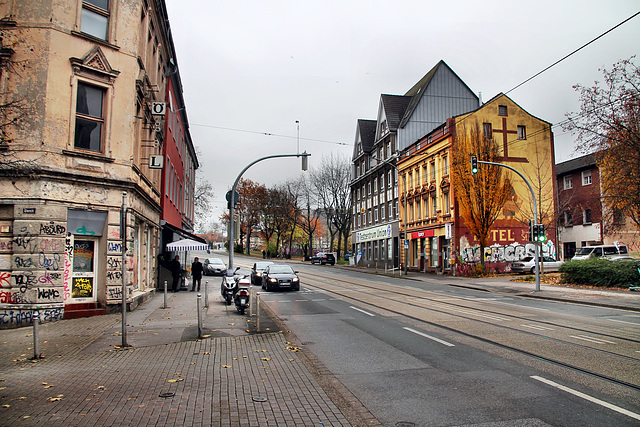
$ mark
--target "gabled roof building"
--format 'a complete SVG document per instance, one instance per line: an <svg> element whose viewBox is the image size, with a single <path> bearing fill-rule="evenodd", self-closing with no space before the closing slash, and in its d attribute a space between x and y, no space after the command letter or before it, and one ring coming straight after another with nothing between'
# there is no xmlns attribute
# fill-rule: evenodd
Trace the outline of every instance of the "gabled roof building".
<svg viewBox="0 0 640 427"><path fill-rule="evenodd" d="M351 193L353 210L352 243L355 262L370 266L376 265L380 268L396 269L400 267L400 251L402 240L399 225L400 200L398 196L398 174L396 162L399 153L454 115L470 111L478 107L478 98L444 61L440 61L404 95L381 94L376 120L358 120L354 145L353 166L353 178L351 184ZM371 127L375 130L371 136Z"/></svg>

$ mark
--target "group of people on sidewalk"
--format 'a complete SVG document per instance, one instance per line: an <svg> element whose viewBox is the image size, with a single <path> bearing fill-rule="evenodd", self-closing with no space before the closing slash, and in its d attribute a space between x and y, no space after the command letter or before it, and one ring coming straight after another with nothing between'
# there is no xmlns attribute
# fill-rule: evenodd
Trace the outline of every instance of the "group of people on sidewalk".
<svg viewBox="0 0 640 427"><path fill-rule="evenodd" d="M172 274L172 292L178 292L182 277L186 277L186 270L183 269L178 255L176 255L174 259L170 262L169 269ZM198 257L195 257L191 267L191 275L193 283L192 286L191 291L196 291L200 292L201 282L204 269L203 266Z"/></svg>

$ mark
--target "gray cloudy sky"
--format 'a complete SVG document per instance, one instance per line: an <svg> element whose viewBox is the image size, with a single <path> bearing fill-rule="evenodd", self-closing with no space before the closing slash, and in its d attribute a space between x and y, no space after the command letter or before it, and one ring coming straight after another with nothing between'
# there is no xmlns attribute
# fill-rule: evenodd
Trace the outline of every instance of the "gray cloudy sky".
<svg viewBox="0 0 640 427"><path fill-rule="evenodd" d="M224 196L241 170L253 160L267 155L296 153L296 120L300 120L300 150L311 153L310 166L316 165L331 152L351 156L357 120L376 119L380 94L404 94L442 58L483 101L509 90L640 10L638 0L540 0L536 1L504 0L483 1L469 0L436 1L414 0L379 1L375 0L308 1L274 0L166 0L183 86L192 139L200 152L198 173L212 183L215 192L214 215L216 221L226 206ZM603 75L597 70L637 54L640 36L640 15L508 95L531 114L554 124L564 121L565 113L580 109L573 84L591 85ZM300 159L273 159L259 163L245 172L244 177L269 186L300 175ZM575 156L574 137L555 126L556 163Z"/></svg>

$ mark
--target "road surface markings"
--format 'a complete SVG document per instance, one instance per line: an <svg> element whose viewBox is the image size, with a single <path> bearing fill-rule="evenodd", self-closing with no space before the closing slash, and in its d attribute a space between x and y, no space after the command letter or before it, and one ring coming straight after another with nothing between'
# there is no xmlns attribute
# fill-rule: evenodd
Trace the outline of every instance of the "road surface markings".
<svg viewBox="0 0 640 427"><path fill-rule="evenodd" d="M353 306L350 306L351 309L358 311L367 315L373 317L376 315L364 310L358 308Z"/></svg>
<svg viewBox="0 0 640 427"><path fill-rule="evenodd" d="M510 319L508 319L503 317L492 315L488 315L470 311L457 309L458 310L454 309L450 311L458 312L484 318L491 319L491 320L506 321Z"/></svg>
<svg viewBox="0 0 640 427"><path fill-rule="evenodd" d="M537 376L531 376L531 378L539 381L563 391L567 392L576 396L597 404L635 419L640 420L640 414L629 411L625 409L601 400L578 391L554 382L545 378Z"/></svg>
<svg viewBox="0 0 640 427"><path fill-rule="evenodd" d="M630 322L614 319L606 319L615 322L623 323L628 324L634 325L636 326L640 326L637 322Z"/></svg>
<svg viewBox="0 0 640 427"><path fill-rule="evenodd" d="M599 344L607 344L605 343L611 344L615 344L615 342L613 342L594 337L585 336L585 335L576 336L570 335L570 337L587 341Z"/></svg>
<svg viewBox="0 0 640 427"><path fill-rule="evenodd" d="M429 335L419 331L413 329L408 327L404 327L402 328L408 331L421 336L432 340L447 346L451 347L456 346L453 344L448 342Z"/></svg>
<svg viewBox="0 0 640 427"><path fill-rule="evenodd" d="M553 330L555 329L547 327L536 325L529 325L523 324L520 326L543 331L548 331Z"/></svg>

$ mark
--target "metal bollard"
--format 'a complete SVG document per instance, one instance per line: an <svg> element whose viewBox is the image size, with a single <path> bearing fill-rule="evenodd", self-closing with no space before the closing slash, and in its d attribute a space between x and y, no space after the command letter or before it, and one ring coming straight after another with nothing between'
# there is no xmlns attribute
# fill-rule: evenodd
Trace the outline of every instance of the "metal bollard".
<svg viewBox="0 0 640 427"><path fill-rule="evenodd" d="M39 348L39 337L38 328L40 320L40 314L38 310L34 310L32 314L33 324L34 351L34 355L33 359L39 359L41 356Z"/></svg>
<svg viewBox="0 0 640 427"><path fill-rule="evenodd" d="M204 294L205 292L205 307L209 308L208 293L208 281L209 280L205 281Z"/></svg>
<svg viewBox="0 0 640 427"><path fill-rule="evenodd" d="M163 308L166 309L167 307L167 281L164 281L164 303Z"/></svg>
<svg viewBox="0 0 640 427"><path fill-rule="evenodd" d="M202 296L200 292L197 295L197 306L198 326L198 339L202 339L202 326L201 305L201 300Z"/></svg>
<svg viewBox="0 0 640 427"><path fill-rule="evenodd" d="M257 318L256 325L256 332L260 333L260 292L256 292L256 314Z"/></svg>

